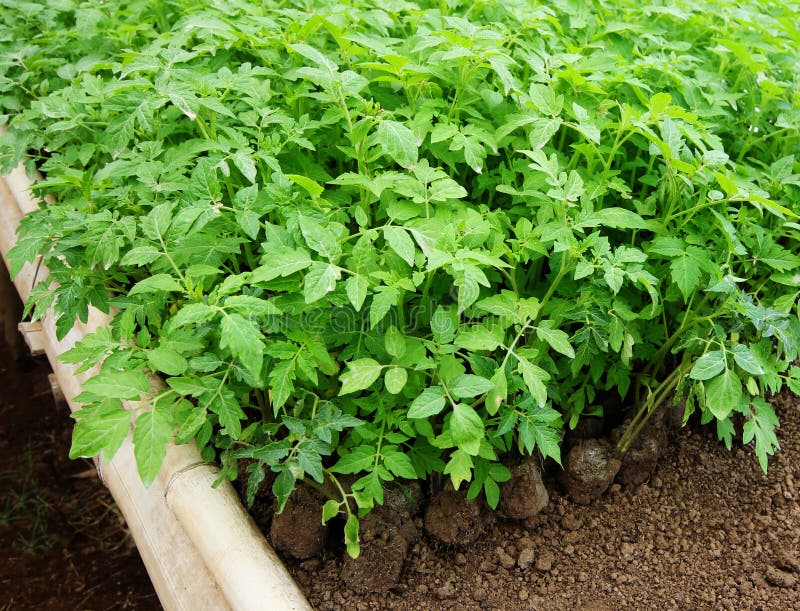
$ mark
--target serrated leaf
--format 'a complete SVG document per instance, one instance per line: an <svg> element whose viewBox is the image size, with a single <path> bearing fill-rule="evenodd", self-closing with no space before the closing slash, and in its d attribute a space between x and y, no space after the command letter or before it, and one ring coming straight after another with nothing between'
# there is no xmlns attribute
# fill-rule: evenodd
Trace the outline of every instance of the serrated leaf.
<svg viewBox="0 0 800 611"><path fill-rule="evenodd" d="M418 162L418 154L417 139L413 132L407 127L401 123L390 120L383 120L378 125L376 136L376 141L381 147L384 153L394 160L397 164L405 168L411 168Z"/></svg>
<svg viewBox="0 0 800 611"><path fill-rule="evenodd" d="M156 409L139 415L136 421L133 435L134 453L138 472L145 486L149 486L157 476L166 454L166 446L173 438L173 427L169 413L165 410Z"/></svg>
<svg viewBox="0 0 800 611"><path fill-rule="evenodd" d="M368 290L368 281L362 276L357 274L349 277L348 278L345 284L346 293L350 302L357 311L360 311L366 298Z"/></svg>
<svg viewBox="0 0 800 611"><path fill-rule="evenodd" d="M543 326L536 327L537 336L546 342L552 348L556 351L570 358L575 358L575 352L569 340L569 335L565 332L559 329L555 329Z"/></svg>
<svg viewBox="0 0 800 611"><path fill-rule="evenodd" d="M131 400L137 400L144 394L150 392L150 384L144 373L138 370L122 371L113 370L109 371L103 371L85 382L82 387L83 391L91 393L106 398L115 398Z"/></svg>
<svg viewBox="0 0 800 611"><path fill-rule="evenodd" d="M105 460L110 461L130 431L131 412L123 408L118 400L106 400L97 404L86 407L74 413L73 417L77 419L73 431L71 447L69 454L72 459L79 457L92 457L102 453Z"/></svg>
<svg viewBox="0 0 800 611"><path fill-rule="evenodd" d="M401 452L396 452L385 455L384 460L384 464L389 471L396 477L408 479L416 479L417 475L409 456Z"/></svg>
<svg viewBox="0 0 800 611"><path fill-rule="evenodd" d="M156 274L139 282L132 287L128 294L131 296L144 293L161 292L179 292L184 290L183 285L175 278L167 274Z"/></svg>
<svg viewBox="0 0 800 611"><path fill-rule="evenodd" d="M549 374L541 368L530 363L525 357L517 356L518 365L518 369L526 385L532 396L539 406L542 407L546 404L547 398L547 390L544 382L549 379Z"/></svg>
<svg viewBox="0 0 800 611"><path fill-rule="evenodd" d="M229 349L232 355L240 360L246 369L255 377L259 377L263 361L264 346L260 329L251 321L238 314L226 314L222 318L221 324L220 347Z"/></svg>

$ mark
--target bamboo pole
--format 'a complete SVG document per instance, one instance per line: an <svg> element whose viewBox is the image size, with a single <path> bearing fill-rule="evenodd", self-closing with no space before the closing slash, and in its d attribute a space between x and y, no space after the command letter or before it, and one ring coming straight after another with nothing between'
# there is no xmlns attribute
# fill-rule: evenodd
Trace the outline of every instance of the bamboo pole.
<svg viewBox="0 0 800 611"><path fill-rule="evenodd" d="M240 503L231 485L227 481L215 489L210 485L217 479L217 469L203 462L195 445L169 446L163 467L156 481L148 489L142 485L136 468L130 435L112 460L98 462L98 471L124 515L164 609L187 611L263 611L310 611L310 605ZM76 375L74 366L61 363L57 357L87 334L110 322L108 317L93 309L86 324L79 323L60 341L56 339L54 319L49 311L42 321L47 355L72 411L81 407L74 400L82 384L93 372ZM30 197L30 182L19 167L8 180L0 180L0 250L4 259L16 240L16 229L22 216L36 207L36 200ZM48 270L27 264L13 281L23 300L27 300L35 278L44 279Z"/></svg>

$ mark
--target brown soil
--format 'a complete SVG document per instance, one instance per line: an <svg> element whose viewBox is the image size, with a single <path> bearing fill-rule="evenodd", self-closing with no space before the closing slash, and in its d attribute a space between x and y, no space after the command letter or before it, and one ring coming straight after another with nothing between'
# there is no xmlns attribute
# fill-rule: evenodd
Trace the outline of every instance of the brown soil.
<svg viewBox="0 0 800 611"><path fill-rule="evenodd" d="M0 332L0 478L0 611L66 610L75 611L122 609L156 610L161 608L143 565L109 493L95 477L91 461L71 461L68 456L72 423L65 405L55 406L47 377L50 372L46 359L25 356L16 360L17 348L8 345ZM17 307L5 300L0 313L17 313ZM0 263L0 285L6 271ZM0 330L6 319L0 315Z"/></svg>
<svg viewBox="0 0 800 611"><path fill-rule="evenodd" d="M513 611L531 609L800 609L800 449L800 402L796 397L782 396L773 400L783 426L779 434L782 449L771 462L769 475L762 474L749 449L736 448L730 453L717 441L710 429L691 426L679 432L663 452L649 481L637 487L614 484L602 498L580 506L567 499L556 472L546 473L545 480L551 498L543 513L525 522L499 519L474 543L466 547L444 546L426 536L410 547L399 584L385 594L358 594L343 583L337 551L328 550L322 560L286 563L317 610L479 610Z"/></svg>

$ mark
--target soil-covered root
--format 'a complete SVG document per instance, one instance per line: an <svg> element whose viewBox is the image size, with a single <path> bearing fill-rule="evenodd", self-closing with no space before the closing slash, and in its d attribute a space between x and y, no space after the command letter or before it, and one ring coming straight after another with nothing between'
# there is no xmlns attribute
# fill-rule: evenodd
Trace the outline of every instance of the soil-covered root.
<svg viewBox="0 0 800 611"><path fill-rule="evenodd" d="M621 465L615 481L623 485L637 486L647 481L656 468L659 457L666 442L667 437L664 430L664 425L659 423L644 429L639 435L621 460ZM612 441L617 441L624 432L626 424L612 431Z"/></svg>
<svg viewBox="0 0 800 611"><path fill-rule="evenodd" d="M598 498L608 489L620 469L621 461L615 457L614 446L606 439L585 439L578 442L569 452L566 457L562 479L570 498L578 504L589 504L593 499Z"/></svg>
<svg viewBox="0 0 800 611"><path fill-rule="evenodd" d="M321 521L323 498L315 491L306 486L298 485L290 496L282 513L273 515L270 531L270 538L274 548L291 556L298 559L306 559L320 554L323 550L327 536L327 528Z"/></svg>
<svg viewBox="0 0 800 611"><path fill-rule="evenodd" d="M424 523L425 532L434 539L440 543L450 546L464 547L474 543L482 533L484 528L484 519L481 502L477 499L467 500L465 492L447 487L435 494L425 512Z"/></svg>
<svg viewBox="0 0 800 611"><path fill-rule="evenodd" d="M385 592L397 585L401 575L404 561L410 546L420 539L420 530L415 520L415 515L419 512L423 496L422 485L417 481L391 483L384 491L384 504L377 507L360 522L360 555L354 559L346 555L343 560L341 577L347 586L359 593L374 592Z"/></svg>
<svg viewBox="0 0 800 611"><path fill-rule="evenodd" d="M511 468L512 477L501 485L501 494L497 513L503 517L515 519L528 519L542 511L549 501L549 496L543 482L537 458L532 457L526 457L525 461Z"/></svg>

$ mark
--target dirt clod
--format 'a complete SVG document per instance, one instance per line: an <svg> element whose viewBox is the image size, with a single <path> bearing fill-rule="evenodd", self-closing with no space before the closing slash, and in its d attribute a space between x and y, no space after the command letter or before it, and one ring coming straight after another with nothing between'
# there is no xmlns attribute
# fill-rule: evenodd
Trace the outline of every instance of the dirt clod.
<svg viewBox="0 0 800 611"><path fill-rule="evenodd" d="M361 551L359 557L354 559L347 555L344 556L341 577L347 586L359 593L375 592L386 592L396 585L400 577L404 561L410 544L396 527L384 521L378 512L373 512L363 519L360 526L360 539Z"/></svg>
<svg viewBox="0 0 800 611"><path fill-rule="evenodd" d="M288 554L298 559L305 559L320 554L323 549L327 535L327 527L322 525L320 517L323 501L319 495L306 486L298 485L290 496L281 514L275 514L272 520L270 532L270 538L273 546L278 550Z"/></svg>
<svg viewBox="0 0 800 611"><path fill-rule="evenodd" d="M498 512L501 516L516 519L528 519L538 514L548 504L549 496L543 482L537 459L533 457L527 457L523 462L511 469L512 477L506 482L501 485L501 494Z"/></svg>
<svg viewBox="0 0 800 611"><path fill-rule="evenodd" d="M524 570L530 567L534 563L535 557L535 553L533 549L527 548L521 551L518 558L517 562L519 567Z"/></svg>
<svg viewBox="0 0 800 611"><path fill-rule="evenodd" d="M547 550L543 550L538 553L536 558L535 567L538 570L544 572L549 572L552 570L555 560L555 556L551 551Z"/></svg>
<svg viewBox="0 0 800 611"><path fill-rule="evenodd" d="M466 546L477 540L484 528L480 502L476 500L466 500L466 493L447 487L436 494L431 501L426 510L424 520L424 527L427 534L445 545L460 546Z"/></svg>
<svg viewBox="0 0 800 611"><path fill-rule="evenodd" d="M569 495L577 504L589 504L592 500L601 496L609 487L620 468L621 464L620 460L614 457L614 449L611 443L604 439L585 439L578 442L567 454L563 476L563 481Z"/></svg>
<svg viewBox="0 0 800 611"><path fill-rule="evenodd" d="M623 457L619 471L616 477L616 481L624 485L638 486L648 480L655 469L666 436L664 435L662 425L648 427L638 436L633 445ZM624 427L620 427L620 430L615 431L618 435L612 435L612 439L616 439L621 434Z"/></svg>
<svg viewBox="0 0 800 611"><path fill-rule="evenodd" d="M766 569L765 574L766 581L773 586L784 588L793 588L797 583L797 577L774 566L771 566Z"/></svg>

